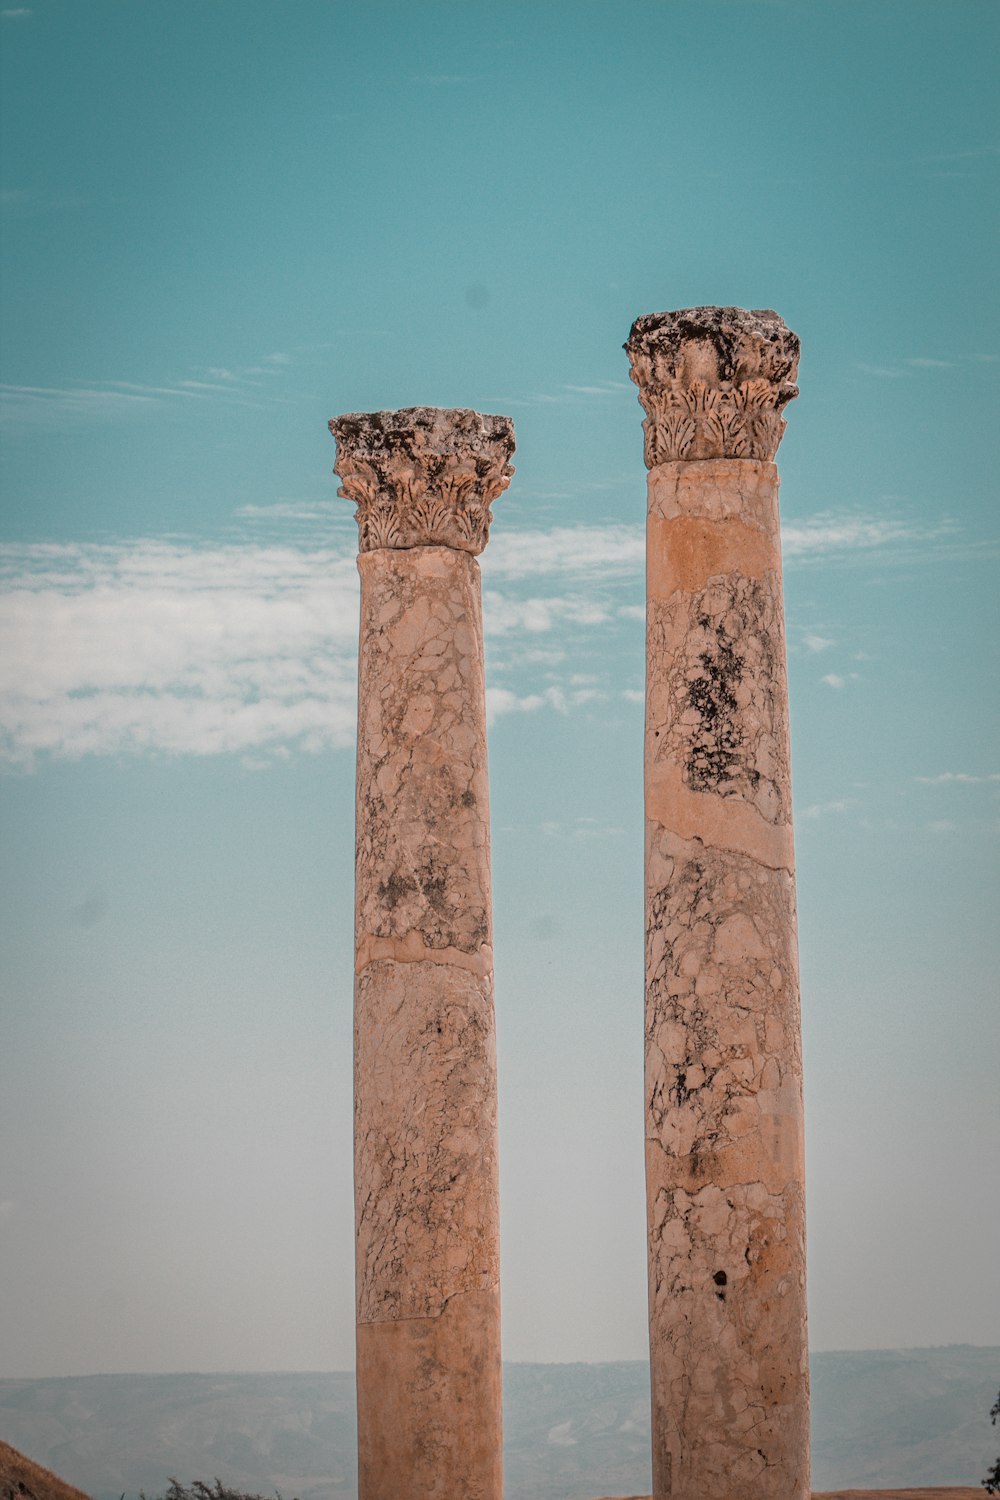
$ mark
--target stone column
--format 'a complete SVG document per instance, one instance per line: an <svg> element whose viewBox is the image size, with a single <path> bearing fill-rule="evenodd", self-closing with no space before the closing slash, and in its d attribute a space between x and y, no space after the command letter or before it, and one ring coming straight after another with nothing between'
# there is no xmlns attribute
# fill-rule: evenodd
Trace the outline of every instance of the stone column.
<svg viewBox="0 0 1000 1500"><path fill-rule="evenodd" d="M784 428L782 408L795 394L799 341L774 312L697 308L638 318L625 345L643 408L648 485L645 782L646 834L646 1160L654 1495L660 1500L808 1500L809 1486L801 1058L785 649L775 453Z"/></svg>
<svg viewBox="0 0 1000 1500"><path fill-rule="evenodd" d="M487 543L491 503L509 484L514 438L510 419L467 411L417 408L334 418L340 494L356 502L360 536L361 607L356 832L355 1134L357 1352L360 1500L500 1500L502 1489L497 1137L489 825L480 572L475 557Z"/></svg>

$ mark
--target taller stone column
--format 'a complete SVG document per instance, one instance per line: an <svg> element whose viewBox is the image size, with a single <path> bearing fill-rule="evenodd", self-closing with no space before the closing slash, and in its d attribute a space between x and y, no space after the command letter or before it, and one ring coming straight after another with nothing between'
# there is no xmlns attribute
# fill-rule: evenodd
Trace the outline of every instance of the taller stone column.
<svg viewBox="0 0 1000 1500"><path fill-rule="evenodd" d="M648 485L645 782L646 834L646 1160L654 1495L659 1500L806 1500L809 1488L802 1091L786 668L775 453L785 426L781 409L795 394L799 341L774 312L697 308L638 318L625 345L643 408Z"/></svg>
<svg viewBox="0 0 1000 1500"><path fill-rule="evenodd" d="M480 572L475 557L487 544L491 502L509 485L514 438L510 419L467 411L419 408L334 418L340 493L357 503L361 575L356 854L355 1126L357 1365L360 1500L500 1500L502 1489L497 1133L489 825Z"/></svg>

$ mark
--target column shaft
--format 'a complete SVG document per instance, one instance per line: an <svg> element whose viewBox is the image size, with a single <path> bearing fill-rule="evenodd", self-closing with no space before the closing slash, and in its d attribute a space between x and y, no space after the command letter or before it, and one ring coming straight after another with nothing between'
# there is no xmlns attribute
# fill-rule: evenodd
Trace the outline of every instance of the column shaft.
<svg viewBox="0 0 1000 1500"><path fill-rule="evenodd" d="M355 1172L359 1500L502 1500L498 1173L488 792L480 573L473 553L486 544L490 500L507 484L514 435L506 419L422 408L334 420L343 493L356 500L362 537L356 840Z"/></svg>
<svg viewBox="0 0 1000 1500"><path fill-rule="evenodd" d="M361 556L362 600L357 797L355 1079L355 1133L360 1495L380 1500L399 1495L493 1497L501 1494L499 1286L495 1052L484 691L479 570L474 557L442 547L372 551Z"/></svg>
<svg viewBox="0 0 1000 1500"><path fill-rule="evenodd" d="M725 365L716 318L707 331L682 327L681 345L653 370L629 346L648 419L647 662L645 757L646 864L646 1155L654 1497L660 1500L809 1500L809 1474L801 1061L786 676L776 467L765 458L727 456L726 402L739 409L741 383ZM679 379L664 403L664 361ZM733 446L754 452L744 430ZM684 429L687 402L695 409Z"/></svg>

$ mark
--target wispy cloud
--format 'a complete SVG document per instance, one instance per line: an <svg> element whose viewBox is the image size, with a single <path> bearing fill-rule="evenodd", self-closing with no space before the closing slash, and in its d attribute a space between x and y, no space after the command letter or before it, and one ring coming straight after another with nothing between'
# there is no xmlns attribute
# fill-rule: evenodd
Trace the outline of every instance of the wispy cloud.
<svg viewBox="0 0 1000 1500"><path fill-rule="evenodd" d="M947 784L978 785L996 783L1000 783L1000 773L990 773L983 775L978 775L962 772L945 771L932 776L918 776L914 778L915 782L924 785L943 785Z"/></svg>
<svg viewBox="0 0 1000 1500"><path fill-rule="evenodd" d="M851 798L841 798L809 804L797 813L798 820L815 821L831 816L842 815L857 805L857 799Z"/></svg>
<svg viewBox="0 0 1000 1500"><path fill-rule="evenodd" d="M1000 146L994 145L980 146L949 152L935 153L917 158L920 162L931 164L940 164L979 159L1000 158Z"/></svg>
<svg viewBox="0 0 1000 1500"><path fill-rule="evenodd" d="M957 536L957 527L950 520L943 520L935 525L925 526L900 518L830 511L819 513L803 521L785 523L782 528L782 548L784 559L793 561L872 553L902 546L927 545Z"/></svg>
<svg viewBox="0 0 1000 1500"><path fill-rule="evenodd" d="M113 390L135 393L150 399L162 396L178 397L193 399L204 399L201 389L187 389L191 382L181 381L176 385L158 386L126 381L112 380L105 383Z"/></svg>
<svg viewBox="0 0 1000 1500"><path fill-rule="evenodd" d="M624 392L635 398L636 392L635 388L630 382L617 380L605 380L596 384L588 385L567 384L562 388L566 392L577 395L605 397L610 396L617 396Z"/></svg>
<svg viewBox="0 0 1000 1500"><path fill-rule="evenodd" d="M803 643L808 650L813 653L821 653L832 647L835 643L832 639L821 636L815 633L808 633L803 636Z"/></svg>
<svg viewBox="0 0 1000 1500"><path fill-rule="evenodd" d="M259 365L235 372L213 368L205 372L214 378L207 380L187 377L173 381L139 382L115 378L91 382L81 381L58 387L11 383L0 385L0 412L7 426L49 426L67 418L108 419L170 401L221 402L255 408L283 399L250 377L252 373L274 377L286 373L291 357L284 354L271 354Z"/></svg>
<svg viewBox="0 0 1000 1500"><path fill-rule="evenodd" d="M237 519L257 525L284 524L290 522L315 523L322 526L338 521L353 521L353 513L350 508L350 503L342 499L330 500L282 500L264 505L248 503L237 508L233 513Z"/></svg>
<svg viewBox="0 0 1000 1500"><path fill-rule="evenodd" d="M522 579L535 576L571 575L586 578L618 579L641 575L644 563L645 535L641 525L604 525L555 527L547 530L506 531L501 525L496 528L482 561L486 579Z"/></svg>
<svg viewBox="0 0 1000 1500"><path fill-rule="evenodd" d="M272 377L284 373L293 363L291 355L284 352L277 352L259 357L257 363L235 367L210 366L205 368L205 373L214 381L222 381L232 384L244 383L259 386L260 380L254 377L266 376Z"/></svg>
<svg viewBox="0 0 1000 1500"><path fill-rule="evenodd" d="M234 394L234 387L218 381L213 382L185 379L177 382L178 390L174 389L172 393L222 393L228 395Z"/></svg>
<svg viewBox="0 0 1000 1500"><path fill-rule="evenodd" d="M283 374L291 362L289 357L284 355L268 356L262 364L246 366L239 378L255 377L260 376L275 377ZM252 379L249 383L255 383Z"/></svg>
<svg viewBox="0 0 1000 1500"><path fill-rule="evenodd" d="M101 385L58 388L8 385L0 386L0 419L7 428L46 428L68 421L105 421L151 409L167 401L189 399L206 399L209 392L173 387L156 387L127 382L110 381ZM248 401L237 395L229 398L230 404L257 406L261 403Z"/></svg>
<svg viewBox="0 0 1000 1500"><path fill-rule="evenodd" d="M517 396L503 395L490 398L490 403L501 407L522 407L592 404L596 401L611 399L621 399L625 396L635 397L635 388L627 381L606 379L592 384L564 384L554 391L523 394Z"/></svg>
<svg viewBox="0 0 1000 1500"><path fill-rule="evenodd" d="M486 693L487 719L491 725L501 716L513 713L530 713L542 708L547 700L542 693L518 694L511 689L495 686L489 686Z"/></svg>
<svg viewBox="0 0 1000 1500"><path fill-rule="evenodd" d="M586 595L555 595L521 598L488 589L484 591L484 616L491 633L498 637L520 633L536 634L549 632L559 625L582 626L598 626L606 623L611 618L611 611L607 604Z"/></svg>
<svg viewBox="0 0 1000 1500"><path fill-rule="evenodd" d="M882 365L876 365L859 361L856 367L866 374L882 378L900 378L906 373L902 368Z"/></svg>
<svg viewBox="0 0 1000 1500"><path fill-rule="evenodd" d="M11 7L0 10L0 18L10 20L16 20L28 18L33 14L32 8L26 7Z"/></svg>
<svg viewBox="0 0 1000 1500"><path fill-rule="evenodd" d="M153 406L156 399L151 393L120 389L108 386L54 388L3 383L0 387L0 419L6 427L39 426L46 427L67 419L104 420Z"/></svg>
<svg viewBox="0 0 1000 1500"><path fill-rule="evenodd" d="M825 675L820 679L822 683L835 690L842 690L846 684L845 676L832 672Z"/></svg>
<svg viewBox="0 0 1000 1500"><path fill-rule="evenodd" d="M875 377L891 379L907 378L914 371L951 370L964 363L991 363L997 361L998 355L972 353L950 358L943 358L939 356L921 355L902 357L891 363L872 364L861 361L857 362L856 367L861 372Z"/></svg>
<svg viewBox="0 0 1000 1500"><path fill-rule="evenodd" d="M505 715L513 713L532 713L546 706L563 715L575 709L600 700L605 696L598 688L568 688L553 684L537 692L522 694L501 686L487 687L486 698L488 723L492 724Z"/></svg>

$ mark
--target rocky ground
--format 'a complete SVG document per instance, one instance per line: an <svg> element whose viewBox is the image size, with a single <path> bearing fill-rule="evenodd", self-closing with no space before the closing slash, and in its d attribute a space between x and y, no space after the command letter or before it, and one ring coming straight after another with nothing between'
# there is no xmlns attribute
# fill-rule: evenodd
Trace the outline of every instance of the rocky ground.
<svg viewBox="0 0 1000 1500"><path fill-rule="evenodd" d="M83 1492L65 1483L48 1470L41 1467L0 1439L0 1500L88 1500ZM813 1500L981 1500L982 1489L964 1487L879 1490L841 1490L814 1494ZM605 1497L605 1500L652 1500L646 1496Z"/></svg>
<svg viewBox="0 0 1000 1500"><path fill-rule="evenodd" d="M0 1439L0 1500L86 1500L83 1492L65 1483L48 1470L40 1467Z"/></svg>
<svg viewBox="0 0 1000 1500"><path fill-rule="evenodd" d="M983 1492L980 1488L961 1487L957 1488L934 1488L875 1490L859 1490L855 1489L816 1493L812 1500L983 1500Z"/></svg>

